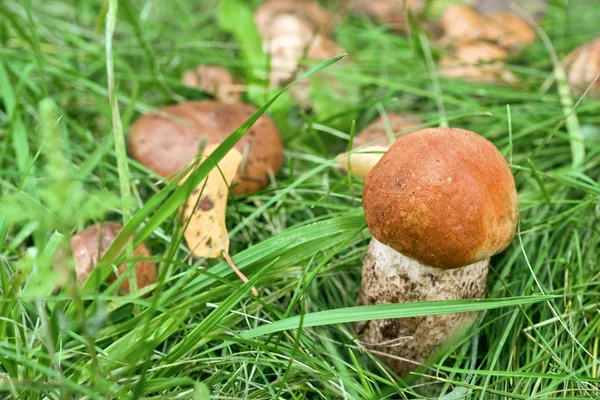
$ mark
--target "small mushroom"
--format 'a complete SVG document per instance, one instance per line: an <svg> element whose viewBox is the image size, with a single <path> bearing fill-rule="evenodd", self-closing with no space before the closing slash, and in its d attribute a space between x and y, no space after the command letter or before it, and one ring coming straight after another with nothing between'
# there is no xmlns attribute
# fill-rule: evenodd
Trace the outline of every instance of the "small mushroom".
<svg viewBox="0 0 600 400"><path fill-rule="evenodd" d="M458 43L454 48L453 55L441 57L440 75L447 78L461 78L479 82L503 82L512 83L516 82L516 78L512 72L505 67L503 61L507 56L506 51L502 48L489 42L480 41Z"/></svg>
<svg viewBox="0 0 600 400"><path fill-rule="evenodd" d="M363 194L363 206L369 230L373 236L363 266L359 304L367 305L439 300L484 298L490 257L506 249L514 237L518 219L518 203L514 180L508 164L493 144L474 132L450 128L428 128L400 136L369 174L365 182ZM387 355L382 359L401 376L429 360L431 355L443 345L458 335L475 320L476 312L410 318L367 321L355 324L359 339L366 347Z"/></svg>
<svg viewBox="0 0 600 400"><path fill-rule="evenodd" d="M269 183L270 177L278 171L283 161L283 144L277 128L268 116L262 115L229 153L224 157L192 194L183 208L186 228L184 235L190 249L195 256L214 258L222 255L242 280L248 280L235 266L228 255L229 240L225 224L226 203L231 184L238 184L231 190L235 194L248 194L263 188ZM185 102L172 106L163 107L160 111L144 115L133 125L129 137L129 145L132 156L143 165L165 177L176 174L188 166L199 156L206 157L236 129L246 121L257 109L252 106L241 104L228 104L211 101ZM203 143L205 147L202 154L198 154Z"/></svg>
<svg viewBox="0 0 600 400"><path fill-rule="evenodd" d="M319 80L321 84L327 87L329 92L326 94L346 95L351 96L348 92L347 87L337 79L335 72L337 65L334 65L329 68L310 78L297 82L288 89L292 97L301 108L305 110L311 110L313 107L313 100L311 97L311 82L314 80ZM311 60L322 61L344 53L344 49L340 47L331 39L321 36L316 36L307 50L307 58ZM338 65L348 64L345 60L341 60ZM297 72L305 71L306 67L300 67Z"/></svg>
<svg viewBox="0 0 600 400"><path fill-rule="evenodd" d="M467 5L457 4L447 8L441 18L441 25L444 31L444 37L441 39L443 43L452 44L457 41L474 40L478 39L481 35L482 27L482 20L476 11Z"/></svg>
<svg viewBox="0 0 600 400"><path fill-rule="evenodd" d="M511 7L514 2L503 0L502 1L496 0L479 0L475 1L471 1L479 12L483 13L500 12L507 12L511 11ZM547 7L548 0L524 0L517 3L520 8L529 15L530 15L537 20L541 20Z"/></svg>
<svg viewBox="0 0 600 400"><path fill-rule="evenodd" d="M225 103L239 103L241 91L244 89L242 85L234 82L234 78L225 67L210 65L200 65L195 69L186 71L183 77L183 83L187 86L199 89L213 96L218 100Z"/></svg>
<svg viewBox="0 0 600 400"><path fill-rule="evenodd" d="M404 134L414 130L423 123L419 118L411 114L399 113L390 113L375 120L359 133L355 138L352 145L352 149L360 151L351 154L347 153L342 154L337 157L338 164L343 169L347 171L351 169L352 174L364 180L371 169L381 158L395 140L395 135L399 132ZM393 141L389 138L394 135Z"/></svg>
<svg viewBox="0 0 600 400"><path fill-rule="evenodd" d="M308 58L318 60L329 58L344 52L328 37L330 17L327 12L322 9L312 1L272 0L264 3L255 11L254 18L262 40L264 50L271 58L270 84L274 86L280 86L287 83L293 79L299 68L299 60L306 54Z"/></svg>
<svg viewBox="0 0 600 400"><path fill-rule="evenodd" d="M105 222L90 226L72 237L71 242L72 253L75 263L76 276L80 282L85 282L100 258L103 256L110 245L122 229L122 225L116 222ZM151 261L146 260L142 260L135 263L135 268L137 287L140 289L150 285L156 282L157 273L155 264ZM147 258L151 256L150 252L143 242L133 252L134 257L139 258ZM126 293L130 292L129 278L121 284L120 289ZM124 264L118 267L119 273L124 273L127 269L127 265ZM110 280L111 282L116 279L113 275Z"/></svg>
<svg viewBox="0 0 600 400"><path fill-rule="evenodd" d="M380 23L388 26L398 33L406 33L410 31L407 21L406 14L409 12L413 14L420 14L424 9L426 4L426 0L349 0L347 7L350 12L366 14L372 17Z"/></svg>
<svg viewBox="0 0 600 400"><path fill-rule="evenodd" d="M582 94L591 85L600 73L600 36L583 44L570 53L566 61L568 68L567 75L568 81L572 89L575 93ZM600 79L597 79L593 84L591 92L595 97L600 93Z"/></svg>
<svg viewBox="0 0 600 400"><path fill-rule="evenodd" d="M262 37L277 34L270 29L272 23L278 16L285 15L295 16L302 20L306 21L310 26L315 28L320 35L328 36L331 26L332 19L328 12L321 7L318 3L312 0L268 0L255 10L254 19Z"/></svg>
<svg viewBox="0 0 600 400"><path fill-rule="evenodd" d="M444 31L444 35L440 42L446 46L452 46L459 42L469 42L483 40L494 43L511 52L516 53L532 43L535 38L535 33L531 26L522 18L512 12L492 12L481 15L475 10L466 5L453 5L446 9L441 19L441 24Z"/></svg>
<svg viewBox="0 0 600 400"><path fill-rule="evenodd" d="M389 148L395 139L390 144L390 134L401 132L404 134L413 130L423 123L420 118L412 114L395 112L381 116L372 122L357 135L353 142L353 149L372 144L380 145Z"/></svg>
<svg viewBox="0 0 600 400"><path fill-rule="evenodd" d="M254 106L243 104L227 104L214 101L190 101L160 108L157 112L152 112L143 116L133 124L129 137L130 155L144 166L164 177L168 177L178 173L187 166L192 158L198 155L199 149L204 140L206 145L218 144L249 118L257 110ZM247 194L264 188L270 182L270 176L278 171L283 161L283 144L278 130L271 118L263 114L235 146L244 157L233 183L238 185L233 189L233 194Z"/></svg>
<svg viewBox="0 0 600 400"><path fill-rule="evenodd" d="M535 39L535 33L532 27L522 18L512 12L493 12L483 15L482 22L481 38L498 44L511 52L515 53L532 44Z"/></svg>

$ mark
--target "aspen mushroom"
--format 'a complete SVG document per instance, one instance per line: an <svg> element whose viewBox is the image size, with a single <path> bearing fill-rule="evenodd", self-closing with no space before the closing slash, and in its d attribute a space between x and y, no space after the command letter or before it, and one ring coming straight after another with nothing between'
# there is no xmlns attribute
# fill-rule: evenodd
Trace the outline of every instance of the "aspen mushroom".
<svg viewBox="0 0 600 400"><path fill-rule="evenodd" d="M406 33L410 30L407 21L406 14L409 12L413 14L420 14L424 9L426 4L426 0L349 0L347 7L350 12L367 14L382 24L390 26L395 31L401 33Z"/></svg>
<svg viewBox="0 0 600 400"><path fill-rule="evenodd" d="M365 179L370 170L381 158L395 140L394 134L401 133L407 133L415 129L423 123L419 118L411 114L399 113L390 113L375 120L359 133L355 138L352 145L352 149L358 151L351 154L345 153L338 156L337 160L340 167L347 171L351 169L353 174L361 179Z"/></svg>
<svg viewBox="0 0 600 400"><path fill-rule="evenodd" d="M278 17L282 15L288 15L295 16L305 21L315 28L318 33L325 36L329 34L332 19L328 12L321 7L318 3L312 0L268 0L261 5L254 13L254 20L261 34L269 32L271 23Z"/></svg>
<svg viewBox="0 0 600 400"><path fill-rule="evenodd" d="M453 55L441 57L440 75L447 78L461 78L478 82L502 82L513 83L517 80L510 70L506 69L503 61L507 56L506 51L500 47L491 43L483 41L474 41L455 44Z"/></svg>
<svg viewBox="0 0 600 400"><path fill-rule="evenodd" d="M481 15L477 11L466 5L454 5L447 8L441 18L441 25L444 31L444 36L441 40L442 44L452 46L459 42L482 40L492 42L511 52L516 53L532 43L535 38L535 33L531 26L522 18L512 12L491 12Z"/></svg>
<svg viewBox="0 0 600 400"><path fill-rule="evenodd" d="M243 89L242 85L235 82L234 78L226 68L220 66L208 65L200 65L195 69L186 71L182 80L185 85L191 87L199 89L213 96L218 100L225 103L237 103L240 99L240 94Z"/></svg>
<svg viewBox="0 0 600 400"><path fill-rule="evenodd" d="M100 258L103 256L110 245L122 229L122 225L116 222L105 222L90 226L72 237L70 242L75 263L76 276L80 282L85 282ZM155 264L151 261L145 260L140 260L135 265L136 282L139 290L156 282L157 273ZM147 258L151 256L150 252L143 242L133 252L134 257L139 258ZM129 294L130 290L129 279L126 279L120 286L121 291ZM118 267L119 273L124 273L127 269L127 265L124 264ZM111 282L116 279L113 275L110 280Z"/></svg>
<svg viewBox="0 0 600 400"><path fill-rule="evenodd" d="M457 41L472 40L478 39L480 37L482 28L482 20L476 11L467 5L458 4L447 7L440 20L442 28L444 31L444 37L441 39L443 43L451 44Z"/></svg>
<svg viewBox="0 0 600 400"><path fill-rule="evenodd" d="M498 12L507 12L511 10L512 3L508 1L488 0L479 0L475 1L471 1L479 12L485 13ZM521 1L517 3L520 8L529 15L538 20L540 20L543 16L547 7L548 0L528 0L524 1Z"/></svg>
<svg viewBox="0 0 600 400"><path fill-rule="evenodd" d="M256 107L245 104L227 104L214 101L190 101L163 107L157 112L148 113L136 121L132 127L129 137L129 149L133 158L151 170L164 177L168 177L179 172L187 166L192 158L198 155L199 148L204 141L206 145L218 144L243 123L256 111ZM248 194L264 188L270 182L270 176L278 171L283 161L283 144L278 130L271 118L263 114L234 147L244 156L234 181L233 195Z"/></svg>
<svg viewBox="0 0 600 400"><path fill-rule="evenodd" d="M235 266L228 255L229 243L225 222L226 204L231 185L237 185L231 191L235 194L248 194L263 188L269 183L270 177L278 171L283 161L283 144L276 125L268 116L263 114L225 157L218 164L190 196L183 210L185 227L184 237L194 256L214 258L222 255L242 280L248 280ZM228 104L211 101L185 102L172 106L163 107L159 113L155 112L144 115L133 125L129 137L130 152L138 162L162 176L169 177L188 167L197 156L206 157L230 134L247 120L257 110L253 106L242 104ZM202 143L206 146L202 154L198 154Z"/></svg>
<svg viewBox="0 0 600 400"><path fill-rule="evenodd" d="M575 93L582 94L593 83L591 93L596 97L600 92L600 79L594 81L600 73L600 36L581 45L568 55L566 62L568 68L567 75L568 81L572 89Z"/></svg>
<svg viewBox="0 0 600 400"><path fill-rule="evenodd" d="M512 12L493 12L483 15L482 22L481 38L495 43L512 52L517 52L533 43L535 37L535 33L532 27L522 18Z"/></svg>
<svg viewBox="0 0 600 400"><path fill-rule="evenodd" d="M366 178L363 194L363 206L368 227L373 237L363 264L359 304L367 305L439 300L484 298L490 257L506 249L515 235L518 218L518 203L514 180L507 162L493 144L474 132L452 128L428 128L400 136ZM458 335L475 320L476 312L421 317L367 321L355 324L359 340L368 348L385 355L382 359L401 376L429 360L431 355L443 345Z"/></svg>
<svg viewBox="0 0 600 400"><path fill-rule="evenodd" d="M330 18L327 12L321 8L315 2L306 0L299 1L291 0L272 0L264 3L255 11L254 16L255 22L260 34L265 52L271 56L270 84L274 86L280 86L287 83L293 79L299 67L299 60L306 54L308 58L318 60L329 58L344 52L328 37L330 26Z"/></svg>

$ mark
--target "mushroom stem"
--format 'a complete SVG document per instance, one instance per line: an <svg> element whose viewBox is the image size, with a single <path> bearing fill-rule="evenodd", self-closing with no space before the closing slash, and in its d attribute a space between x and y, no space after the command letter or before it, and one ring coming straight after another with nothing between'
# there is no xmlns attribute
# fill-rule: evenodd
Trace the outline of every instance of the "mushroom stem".
<svg viewBox="0 0 600 400"><path fill-rule="evenodd" d="M489 264L488 259L460 268L446 270L426 266L402 254L373 238L370 244L362 269L361 293L358 301L359 305L369 305L426 301L480 298L484 297ZM363 321L355 324L355 328L361 342L368 348L383 354L382 359L399 375L404 375L427 361L442 345L457 337L473 323L479 313L473 312L398 319Z"/></svg>

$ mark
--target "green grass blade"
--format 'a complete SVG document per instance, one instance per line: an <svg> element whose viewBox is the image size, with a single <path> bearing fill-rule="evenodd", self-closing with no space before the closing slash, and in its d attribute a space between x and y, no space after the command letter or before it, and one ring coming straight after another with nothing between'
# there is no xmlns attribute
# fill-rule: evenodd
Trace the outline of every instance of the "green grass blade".
<svg viewBox="0 0 600 400"><path fill-rule="evenodd" d="M506 307L512 307L538 303L557 296L530 296L499 299L464 300L442 301L422 302L368 306L362 306L330 310L304 315L303 328L327 325L371 320L397 318L405 318L432 315L446 314L487 310ZM249 331L241 333L240 338L249 339L268 334L298 328L301 316L295 316L286 319L263 325Z"/></svg>

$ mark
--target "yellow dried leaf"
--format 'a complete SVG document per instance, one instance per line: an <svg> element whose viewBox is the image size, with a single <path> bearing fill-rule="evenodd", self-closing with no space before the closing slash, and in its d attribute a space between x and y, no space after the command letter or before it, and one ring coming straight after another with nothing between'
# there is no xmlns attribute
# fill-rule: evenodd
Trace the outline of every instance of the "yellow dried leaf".
<svg viewBox="0 0 600 400"><path fill-rule="evenodd" d="M220 256L222 251L228 252L229 240L225 222L227 201L229 192L229 187L235 176L243 157L238 150L232 149L225 156L196 189L188 199L184 211L184 221L187 225L184 235L189 248L196 257L204 257L215 258ZM207 146L203 153L203 157L210 155L219 145Z"/></svg>
<svg viewBox="0 0 600 400"><path fill-rule="evenodd" d="M388 146L375 146L377 145L355 150L351 153L345 153L338 156L336 160L339 165L343 170L347 171L351 170L352 174L362 179L366 179L369 172L379 161L383 157L384 153L388 150Z"/></svg>

